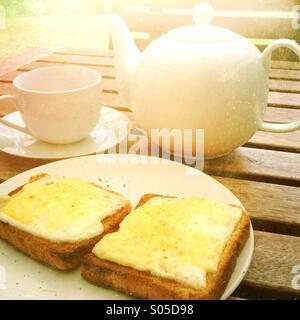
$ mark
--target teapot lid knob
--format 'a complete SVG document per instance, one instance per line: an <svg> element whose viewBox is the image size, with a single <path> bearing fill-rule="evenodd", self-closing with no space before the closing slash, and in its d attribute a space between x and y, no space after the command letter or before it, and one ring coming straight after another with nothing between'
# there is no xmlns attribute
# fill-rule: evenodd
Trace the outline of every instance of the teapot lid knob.
<svg viewBox="0 0 300 320"><path fill-rule="evenodd" d="M197 26L204 26L209 25L214 15L214 9L210 4L206 2L203 2L198 4L194 7L193 16L194 20Z"/></svg>
<svg viewBox="0 0 300 320"><path fill-rule="evenodd" d="M201 2L195 6L193 12L193 17L196 24L180 27L175 29L168 32L168 38L179 41L184 43L188 42L193 43L212 43L230 41L234 40L241 37L227 29L211 25L209 25L215 14L215 10L209 3L205 2Z"/></svg>

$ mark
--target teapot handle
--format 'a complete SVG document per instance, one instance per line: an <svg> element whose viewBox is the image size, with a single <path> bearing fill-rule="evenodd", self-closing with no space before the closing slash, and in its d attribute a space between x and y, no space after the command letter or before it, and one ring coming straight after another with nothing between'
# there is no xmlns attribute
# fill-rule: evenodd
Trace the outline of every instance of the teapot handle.
<svg viewBox="0 0 300 320"><path fill-rule="evenodd" d="M294 41L286 39L280 39L282 40L277 40L275 41L266 48L262 54L262 58L263 62L267 69L268 70L270 69L271 61L271 56L274 49L281 47L285 47L291 49L300 59L300 46ZM278 133L285 133L295 131L300 129L300 121L296 121L294 122L281 124L275 123L270 123L262 122L259 126L259 130L264 131Z"/></svg>

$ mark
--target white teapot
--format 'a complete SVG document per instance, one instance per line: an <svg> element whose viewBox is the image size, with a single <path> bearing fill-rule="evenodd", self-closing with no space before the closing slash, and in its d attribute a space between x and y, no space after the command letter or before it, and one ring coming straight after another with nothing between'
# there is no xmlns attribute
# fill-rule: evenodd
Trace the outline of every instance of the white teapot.
<svg viewBox="0 0 300 320"><path fill-rule="evenodd" d="M195 24L175 29L160 37L150 44L143 53L138 50L124 21L118 15L109 15L108 20L110 24L115 56L116 74L123 103L134 111L137 123L148 132L152 129L204 129L204 152L206 158L215 158L226 154L247 142L258 130L282 133L294 131L300 128L300 121L287 124L277 124L262 122L267 103L269 89L268 84L271 54L274 49L280 47L288 47L300 57L300 46L290 40L276 40L261 53L249 40L224 28L210 25L214 12L212 7L205 2L195 6L194 13ZM192 146L195 150L195 141Z"/></svg>

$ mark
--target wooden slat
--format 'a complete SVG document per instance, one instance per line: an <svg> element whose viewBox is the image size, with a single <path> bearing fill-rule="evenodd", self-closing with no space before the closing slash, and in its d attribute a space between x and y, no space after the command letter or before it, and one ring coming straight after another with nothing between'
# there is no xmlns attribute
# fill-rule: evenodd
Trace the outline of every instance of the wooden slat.
<svg viewBox="0 0 300 320"><path fill-rule="evenodd" d="M137 46L141 51L145 50L145 49L149 44L149 43L153 41L154 38L144 39L146 38L136 38L134 39Z"/></svg>
<svg viewBox="0 0 300 320"><path fill-rule="evenodd" d="M266 149L283 151L300 153L300 130L294 132L281 134L277 133L263 132L257 132L245 146L249 147Z"/></svg>
<svg viewBox="0 0 300 320"><path fill-rule="evenodd" d="M43 165L52 161L49 160L39 159L31 159L19 157L14 156L6 154L1 151L0 152L0 182L2 182L16 175L33 168L39 166Z"/></svg>
<svg viewBox="0 0 300 320"><path fill-rule="evenodd" d="M1 102L0 105L0 117L2 117L8 114L16 111L16 108L14 103L10 101L11 102Z"/></svg>
<svg viewBox="0 0 300 320"><path fill-rule="evenodd" d="M14 70L23 65L31 61L34 61L40 57L50 53L51 51L52 53L52 49L46 48L38 48L36 49L28 50L27 52L19 56L6 59L0 62L0 75L2 75L10 71Z"/></svg>
<svg viewBox="0 0 300 320"><path fill-rule="evenodd" d="M283 185L300 187L300 154L296 153L277 151L245 147L240 147L226 156L217 159L205 161L204 171L208 174L213 175L232 178L236 178L246 180L251 180L260 182L273 183ZM148 150L146 139L144 142L140 140L140 151Z"/></svg>
<svg viewBox="0 0 300 320"><path fill-rule="evenodd" d="M250 215L253 226L257 230L291 235L300 236L300 215L299 210L300 192L300 188L252 181L220 177L213 177L215 178L229 189L239 198Z"/></svg>
<svg viewBox="0 0 300 320"><path fill-rule="evenodd" d="M278 107L282 107L298 109L300 108L300 95L298 94L292 93L272 92L271 92L269 93L268 104L269 106Z"/></svg>
<svg viewBox="0 0 300 320"><path fill-rule="evenodd" d="M300 70L294 70L276 69L271 69L270 72L270 77L271 79L290 80L296 80L300 81Z"/></svg>
<svg viewBox="0 0 300 320"><path fill-rule="evenodd" d="M260 182L273 183L283 185L300 187L300 153L285 152L245 147L240 147L226 156L217 159L205 161L204 171L208 174L213 175L232 178L236 178L246 180L251 180ZM146 142L139 141L142 146L140 150L148 150Z"/></svg>
<svg viewBox="0 0 300 320"><path fill-rule="evenodd" d="M127 110L127 108L124 108L121 103L119 95L111 93L103 93L102 96L102 101L103 105L116 108L119 110Z"/></svg>
<svg viewBox="0 0 300 320"><path fill-rule="evenodd" d="M11 82L18 76L23 73L22 71L18 71L14 70L14 71L9 72L0 76L0 82L6 82L10 83Z"/></svg>
<svg viewBox="0 0 300 320"><path fill-rule="evenodd" d="M102 81L102 87L105 92L110 92L117 93L118 89L117 81L114 79L107 78L103 78ZM0 77L0 92L1 94L1 89L2 83L6 83L11 85L12 82L15 77L23 73L22 71L13 71Z"/></svg>
<svg viewBox="0 0 300 320"><path fill-rule="evenodd" d="M92 49L84 48L80 49L70 48L62 48L58 49L55 49L53 53L69 55L92 56L90 57L113 57L113 52L112 50L100 49Z"/></svg>
<svg viewBox="0 0 300 320"><path fill-rule="evenodd" d="M65 65L61 63L47 62L33 62L28 64L27 64L19 68L18 70L24 71L28 71L33 70L39 68L49 67L54 66ZM115 71L113 67L103 66L102 67L98 66L91 66L89 65L88 67L97 71L101 73L103 77L110 78L114 78L115 76Z"/></svg>
<svg viewBox="0 0 300 320"><path fill-rule="evenodd" d="M13 88L11 83L1 82L0 83L0 95L11 94L13 93Z"/></svg>
<svg viewBox="0 0 300 320"><path fill-rule="evenodd" d="M206 161L205 167L205 171L210 174L214 175L232 177L268 182L283 184L294 186L300 186L300 155L282 152L278 152L272 151L247 148L239 148L226 157L214 160ZM29 169L31 164L30 160L11 161L6 157L11 157L1 152L0 163L0 181L5 180L25 170Z"/></svg>
<svg viewBox="0 0 300 320"><path fill-rule="evenodd" d="M252 299L277 299L281 298L290 299L300 299L300 290L293 289L292 285L292 281L295 276L292 272L293 268L300 264L300 237L295 237L257 231L255 233L255 249L253 259L250 268L243 281L234 295Z"/></svg>
<svg viewBox="0 0 300 320"><path fill-rule="evenodd" d="M103 78L102 81L102 88L104 91L105 92L118 93L118 85L116 80L114 79L109 79Z"/></svg>
<svg viewBox="0 0 300 320"><path fill-rule="evenodd" d="M297 121L300 120L300 110L294 109L280 108L268 107L265 113L264 120L270 122L285 123L293 121Z"/></svg>
<svg viewBox="0 0 300 320"><path fill-rule="evenodd" d="M300 91L300 81L282 80L273 79L269 80L269 87L271 91L285 92L290 93L299 93Z"/></svg>
<svg viewBox="0 0 300 320"><path fill-rule="evenodd" d="M297 70L300 70L300 62L294 61L295 62L285 61L272 61L272 68L277 69Z"/></svg>
<svg viewBox="0 0 300 320"><path fill-rule="evenodd" d="M217 159L206 161L205 166L205 172L212 175L223 176L270 183L274 183L293 186L300 186L300 154L250 148L241 147L224 157Z"/></svg>
<svg viewBox="0 0 300 320"><path fill-rule="evenodd" d="M44 56L36 61L43 62L52 62L66 64L75 64L91 66L104 66L109 67L109 66L113 67L114 65L114 59L109 57L105 57L85 56L76 55L58 54L50 54L52 55Z"/></svg>
<svg viewBox="0 0 300 320"><path fill-rule="evenodd" d="M286 152L277 152L273 151L248 148L240 148L227 156L219 159L207 161L205 165L205 171L210 174L221 176L234 177L259 181L272 182L294 186L300 186L300 155ZM117 95L107 94L103 94L103 104L119 106L118 100L113 101ZM17 168L12 168L15 175L20 172ZM0 167L0 179L2 179L1 174L5 174ZM4 171L5 171L9 174L7 166ZM4 161L0 161L1 164Z"/></svg>

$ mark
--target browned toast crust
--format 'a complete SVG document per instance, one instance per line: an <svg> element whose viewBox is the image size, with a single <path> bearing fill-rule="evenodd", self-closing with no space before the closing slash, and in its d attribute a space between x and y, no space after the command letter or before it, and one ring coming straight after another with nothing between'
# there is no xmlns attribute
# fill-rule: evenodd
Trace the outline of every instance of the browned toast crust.
<svg viewBox="0 0 300 320"><path fill-rule="evenodd" d="M203 290L196 290L173 280L153 275L149 272L141 271L135 269L97 258L93 253L88 254L83 260L82 271L82 276L87 280L94 283L110 287L125 293L131 295L144 299L163 300L197 300L220 299L228 283L236 264L237 257L244 246L249 237L250 227L250 219L245 211L231 238L224 249L217 273L207 273L207 287ZM153 197L157 197L159 195L144 195L137 206L141 206Z"/></svg>
<svg viewBox="0 0 300 320"><path fill-rule="evenodd" d="M103 233L101 235L85 240L73 243L61 242L55 242L38 237L14 227L4 222L0 221L0 237L36 260L46 263L60 270L69 270L78 267L81 263L83 256L90 252L94 246L105 234L113 232L117 230L119 225L121 222L131 210L131 206L129 202L117 212L111 216L106 217L102 222L104 229ZM44 176L44 174L39 175L31 178L30 182L38 179ZM23 188L21 187L8 194L13 195L20 191Z"/></svg>

